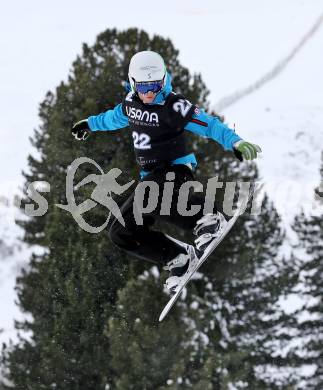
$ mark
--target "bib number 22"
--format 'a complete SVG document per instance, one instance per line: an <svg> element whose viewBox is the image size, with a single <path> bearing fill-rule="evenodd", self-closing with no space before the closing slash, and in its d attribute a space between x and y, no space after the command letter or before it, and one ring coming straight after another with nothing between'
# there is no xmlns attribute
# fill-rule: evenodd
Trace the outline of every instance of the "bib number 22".
<svg viewBox="0 0 323 390"><path fill-rule="evenodd" d="M143 133L139 134L135 131L134 130L132 134L133 138L134 146L136 149L151 149L150 138L148 134Z"/></svg>

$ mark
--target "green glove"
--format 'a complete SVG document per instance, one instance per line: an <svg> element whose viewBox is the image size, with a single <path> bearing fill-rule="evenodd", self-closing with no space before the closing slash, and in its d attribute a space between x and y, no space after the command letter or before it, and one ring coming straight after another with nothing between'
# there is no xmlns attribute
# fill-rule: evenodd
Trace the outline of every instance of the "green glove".
<svg viewBox="0 0 323 390"><path fill-rule="evenodd" d="M237 152L237 156L239 159L239 154L246 160L252 160L257 158L257 153L259 153L262 151L260 147L258 145L254 144L244 141L240 140L242 141L239 141L234 144L234 148L238 153Z"/></svg>

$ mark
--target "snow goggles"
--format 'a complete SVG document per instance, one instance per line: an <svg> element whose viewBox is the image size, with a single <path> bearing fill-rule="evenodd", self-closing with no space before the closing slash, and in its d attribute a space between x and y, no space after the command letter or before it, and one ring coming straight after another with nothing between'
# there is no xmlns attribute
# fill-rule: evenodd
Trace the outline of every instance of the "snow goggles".
<svg viewBox="0 0 323 390"><path fill-rule="evenodd" d="M143 94L145 94L149 92L150 91L154 93L158 93L163 87L164 83L164 80L157 80L159 81L139 82L135 82L135 90L140 93Z"/></svg>

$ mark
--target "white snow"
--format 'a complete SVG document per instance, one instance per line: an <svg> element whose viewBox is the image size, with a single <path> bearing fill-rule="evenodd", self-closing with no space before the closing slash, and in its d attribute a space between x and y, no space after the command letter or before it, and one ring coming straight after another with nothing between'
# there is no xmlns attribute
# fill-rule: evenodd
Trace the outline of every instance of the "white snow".
<svg viewBox="0 0 323 390"><path fill-rule="evenodd" d="M14 222L19 215L18 209L13 206L11 202L12 199L3 197L0 206L0 216L1 220L0 227L0 236L4 243L10 250L9 254L0 247L0 301L1 303L0 328L4 333L0 333L0 342L8 342L10 339L17 340L16 333L14 326L13 319L20 320L24 318L16 304L17 298L15 290L15 280L19 273L22 267L26 267L32 251L24 244L17 239L22 233L20 228Z"/></svg>
<svg viewBox="0 0 323 390"><path fill-rule="evenodd" d="M322 213L322 209L318 209L314 202L314 196L313 189L319 185L320 181L319 171L323 146L323 81L321 74L323 67L323 58L320 54L323 46L323 25L281 74L257 91L228 108L224 113L232 126L235 122L237 132L244 138L258 144L262 147L263 153L258 163L261 175L266 189L286 223L290 223L302 206L307 214ZM287 30L285 34L293 34L295 46L299 35L305 34L310 24L309 20L303 20L298 34ZM266 67L273 67L277 61L272 60ZM291 49L286 45L285 50L287 52Z"/></svg>

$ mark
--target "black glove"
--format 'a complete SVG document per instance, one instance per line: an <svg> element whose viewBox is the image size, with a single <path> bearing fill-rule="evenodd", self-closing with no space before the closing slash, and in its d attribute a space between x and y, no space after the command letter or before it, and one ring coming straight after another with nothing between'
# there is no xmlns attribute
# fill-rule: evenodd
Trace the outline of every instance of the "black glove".
<svg viewBox="0 0 323 390"><path fill-rule="evenodd" d="M76 123L71 130L72 135L78 140L80 141L82 140L86 140L89 136L91 132L90 128L89 127L88 122L85 118L85 120L82 120Z"/></svg>
<svg viewBox="0 0 323 390"><path fill-rule="evenodd" d="M235 156L238 160L242 162L243 161L243 157L241 152L235 148L233 148L233 151Z"/></svg>

